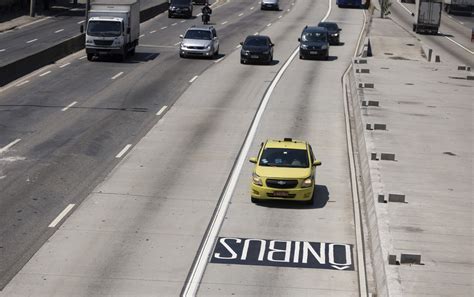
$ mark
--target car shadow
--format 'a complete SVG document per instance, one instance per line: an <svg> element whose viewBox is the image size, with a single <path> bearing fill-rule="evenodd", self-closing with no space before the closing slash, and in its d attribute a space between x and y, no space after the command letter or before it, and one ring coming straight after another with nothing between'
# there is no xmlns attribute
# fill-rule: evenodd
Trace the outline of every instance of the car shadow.
<svg viewBox="0 0 474 297"><path fill-rule="evenodd" d="M327 60L328 61L334 61L338 59L338 57L336 56L329 56Z"/></svg>
<svg viewBox="0 0 474 297"><path fill-rule="evenodd" d="M277 208L300 209L317 209L324 208L328 202L330 198L328 188L324 185L316 185L313 194L313 199L312 204L307 204L303 202L299 201L277 200L272 200L261 202L256 203L256 205L264 207L273 208Z"/></svg>
<svg viewBox="0 0 474 297"><path fill-rule="evenodd" d="M337 44L330 45L333 46L344 46L345 44L345 42L340 42Z"/></svg>
<svg viewBox="0 0 474 297"><path fill-rule="evenodd" d="M94 57L93 62L117 63L124 63L133 64L146 62L151 61L155 59L160 55L159 53L137 52L132 56L128 56L125 61L121 61L119 56L106 56Z"/></svg>

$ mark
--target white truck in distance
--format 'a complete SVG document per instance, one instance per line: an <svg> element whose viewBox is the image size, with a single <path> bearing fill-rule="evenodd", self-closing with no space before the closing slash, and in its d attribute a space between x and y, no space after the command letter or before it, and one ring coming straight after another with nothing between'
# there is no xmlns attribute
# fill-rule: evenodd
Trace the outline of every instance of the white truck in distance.
<svg viewBox="0 0 474 297"><path fill-rule="evenodd" d="M452 13L467 14L471 15L474 11L474 0L443 0L444 4L444 8L447 13L451 14Z"/></svg>
<svg viewBox="0 0 474 297"><path fill-rule="evenodd" d="M440 24L441 20L442 4L442 0L416 0L416 4L414 16L415 18L415 22L413 25L413 31L417 33L422 33L437 34Z"/></svg>
<svg viewBox="0 0 474 297"><path fill-rule="evenodd" d="M107 55L119 55L123 62L129 54L134 55L136 46L138 45L140 25L140 6L138 0L99 0L90 4L90 8L88 12L88 17L86 26L85 47L88 61L92 60L94 56ZM84 28L81 25L81 33Z"/></svg>

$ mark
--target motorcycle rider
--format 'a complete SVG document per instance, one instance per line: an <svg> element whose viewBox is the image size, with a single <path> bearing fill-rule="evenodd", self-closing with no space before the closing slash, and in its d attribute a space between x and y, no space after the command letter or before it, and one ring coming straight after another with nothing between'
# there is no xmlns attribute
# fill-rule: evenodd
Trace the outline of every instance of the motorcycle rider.
<svg viewBox="0 0 474 297"><path fill-rule="evenodd" d="M210 7L208 2L206 2L206 3L202 9L202 20L204 24L208 24L208 23L210 20L210 16L212 13L212 9Z"/></svg>

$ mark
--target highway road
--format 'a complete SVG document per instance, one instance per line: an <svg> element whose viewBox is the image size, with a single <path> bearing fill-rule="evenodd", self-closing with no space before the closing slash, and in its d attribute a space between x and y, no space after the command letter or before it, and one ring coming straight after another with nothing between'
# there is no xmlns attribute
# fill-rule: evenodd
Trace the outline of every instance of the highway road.
<svg viewBox="0 0 474 297"><path fill-rule="evenodd" d="M85 13L84 8L72 8L71 10L63 12L57 15L38 19L38 20L15 28L7 31L0 32L0 66L6 65L12 62L41 51L50 47L55 44L73 37L80 34L80 24L84 23ZM140 0L141 10L166 2L166 0Z"/></svg>
<svg viewBox="0 0 474 297"><path fill-rule="evenodd" d="M236 294L260 295L264 292L282 296L359 296L366 284L361 247L356 236L359 223L354 217L341 86L340 80L354 53L364 19L363 10L337 8L328 1L281 1L281 11L260 11L257 0L219 2L214 8L212 20L221 39L220 56L217 60L180 59L177 50L179 35L192 24L200 24L200 19L182 20L159 16L141 25L142 38L136 56L123 63L112 61L87 62L82 51L0 89L0 182L1 286L6 286L0 296L41 296L148 295L152 294L171 295L199 293L218 296ZM267 138L284 137L308 140L324 165L318 169L315 203L306 207L289 204L256 205L250 202L249 187L251 168L246 159L256 154L260 142ZM305 25L315 24L325 17L338 22L342 29L342 45L331 47L329 61L299 60L295 52L298 37ZM276 45L273 64L269 66L240 65L238 45L248 34L268 34ZM248 262L241 252L236 263L224 262L230 254L207 251L234 244L233 249L243 251L239 243L249 243ZM258 257L264 243L265 262Z"/></svg>
<svg viewBox="0 0 474 297"><path fill-rule="evenodd" d="M438 35L431 35L415 34L424 43L427 48L433 49L435 55L440 55L443 62L458 63L461 65L471 65L474 57L474 44L471 40L472 21L472 17L452 16L443 12L441 20L441 24ZM414 4L402 3L398 2L392 4L390 17L394 20L406 30L412 31L413 19L411 15L415 8Z"/></svg>

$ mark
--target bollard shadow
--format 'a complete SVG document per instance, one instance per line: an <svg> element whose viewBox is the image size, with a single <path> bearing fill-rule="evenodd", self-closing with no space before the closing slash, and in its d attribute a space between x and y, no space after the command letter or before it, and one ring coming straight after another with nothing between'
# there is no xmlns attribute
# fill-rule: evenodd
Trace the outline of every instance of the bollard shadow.
<svg viewBox="0 0 474 297"><path fill-rule="evenodd" d="M325 185L316 185L313 194L313 200L311 204L307 204L306 202L285 200L272 200L260 202L257 202L256 205L269 208L276 208L299 209L317 209L324 208L329 200L329 191Z"/></svg>

